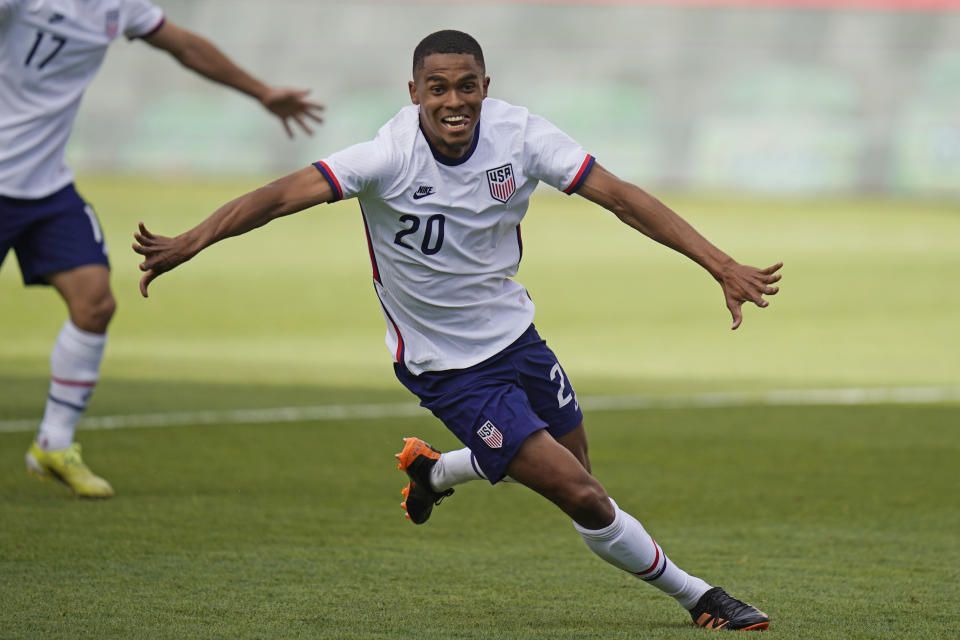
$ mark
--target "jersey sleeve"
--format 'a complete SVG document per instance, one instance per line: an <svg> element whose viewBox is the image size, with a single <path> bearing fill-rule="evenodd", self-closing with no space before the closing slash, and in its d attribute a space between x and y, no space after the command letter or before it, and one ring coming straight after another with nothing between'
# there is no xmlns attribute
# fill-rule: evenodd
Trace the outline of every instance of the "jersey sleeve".
<svg viewBox="0 0 960 640"><path fill-rule="evenodd" d="M320 161L313 163L330 184L335 194L335 200L347 199L364 194L373 195L382 194L397 179L400 168L399 163L392 160L392 155L388 147L384 146L379 139L360 143L337 152Z"/></svg>
<svg viewBox="0 0 960 640"><path fill-rule="evenodd" d="M547 184L570 195L577 191L593 167L595 160L582 146L561 130L544 118L531 114L528 118L525 134L524 147L527 162L526 167L527 173Z"/></svg>
<svg viewBox="0 0 960 640"><path fill-rule="evenodd" d="M142 38L151 34L161 27L164 21L164 15L161 9L147 0L122 0L124 25L123 32L128 39Z"/></svg>

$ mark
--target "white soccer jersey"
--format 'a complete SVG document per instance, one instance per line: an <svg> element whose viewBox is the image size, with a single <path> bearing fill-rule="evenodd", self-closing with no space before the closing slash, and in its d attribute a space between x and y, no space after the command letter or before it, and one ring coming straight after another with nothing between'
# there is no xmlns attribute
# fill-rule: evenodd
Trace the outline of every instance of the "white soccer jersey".
<svg viewBox="0 0 960 640"><path fill-rule="evenodd" d="M432 147L419 127L419 106L407 106L381 128L375 139L340 151L315 164L340 198L358 197L366 230L375 286L387 322L386 343L396 362L402 362L415 375L430 371L466 368L489 358L508 346L526 330L534 317L534 305L523 286L511 279L517 272L522 253L520 224L539 180L571 194L580 186L593 165L593 159L578 143L544 119L505 102L487 98L483 103L472 147L461 159L447 158Z"/></svg>
<svg viewBox="0 0 960 640"><path fill-rule="evenodd" d="M121 33L130 38L144 36L159 28L163 21L162 11L146 0L0 0L0 195L29 199L45 197L73 181L73 174L64 162L64 152L83 93L99 68L110 43Z"/></svg>

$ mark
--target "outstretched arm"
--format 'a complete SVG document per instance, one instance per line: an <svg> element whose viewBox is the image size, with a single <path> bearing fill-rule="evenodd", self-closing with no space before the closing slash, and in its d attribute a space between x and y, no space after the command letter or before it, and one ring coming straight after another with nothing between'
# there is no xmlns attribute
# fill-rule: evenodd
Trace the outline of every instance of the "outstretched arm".
<svg viewBox="0 0 960 640"><path fill-rule="evenodd" d="M148 297L148 286L155 278L189 260L205 248L225 238L242 234L266 224L276 218L295 213L321 203L328 202L334 199L332 188L316 167L309 166L238 198L222 206L193 229L174 237L166 237L151 233L141 221L138 233L134 234L133 250L146 258L139 266L145 273L140 282L140 290L143 297Z"/></svg>
<svg viewBox="0 0 960 640"><path fill-rule="evenodd" d="M294 136L289 121L293 120L308 134L313 134L307 119L322 123L320 114L324 108L322 104L306 100L309 90L269 87L243 70L207 39L167 21L155 32L143 38L153 46L167 51L183 65L211 80L236 89L253 97L281 120L289 137Z"/></svg>
<svg viewBox="0 0 960 640"><path fill-rule="evenodd" d="M763 269L740 264L708 241L682 218L661 202L638 187L621 180L597 164L592 170L577 193L614 213L620 220L658 242L687 256L705 268L720 284L733 319L732 329L737 329L742 321L742 303L751 302L762 308L769 304L762 296L776 294L780 287L770 286L782 277L777 271L782 267L782 262Z"/></svg>

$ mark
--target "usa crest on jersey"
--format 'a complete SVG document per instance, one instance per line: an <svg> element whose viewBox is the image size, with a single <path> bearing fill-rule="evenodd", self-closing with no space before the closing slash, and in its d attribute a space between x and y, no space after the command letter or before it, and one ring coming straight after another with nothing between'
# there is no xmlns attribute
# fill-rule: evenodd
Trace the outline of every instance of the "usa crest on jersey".
<svg viewBox="0 0 960 640"><path fill-rule="evenodd" d="M108 37L112 39L117 36L119 29L119 10L111 9L106 12L105 22L106 20L105 31Z"/></svg>
<svg viewBox="0 0 960 640"><path fill-rule="evenodd" d="M508 163L499 167L487 170L486 172L490 193L493 198L499 202L506 203L514 193L516 188L512 164Z"/></svg>

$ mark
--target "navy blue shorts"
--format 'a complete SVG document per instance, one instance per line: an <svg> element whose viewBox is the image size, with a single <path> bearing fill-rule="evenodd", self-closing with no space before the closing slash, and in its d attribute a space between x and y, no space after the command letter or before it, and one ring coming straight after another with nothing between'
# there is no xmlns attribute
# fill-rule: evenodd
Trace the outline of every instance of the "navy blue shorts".
<svg viewBox="0 0 960 640"><path fill-rule="evenodd" d="M528 436L542 428L556 438L570 432L582 422L583 418L576 396L557 358L531 325L521 337L498 354L474 366L464 369L430 372L415 376L401 363L394 364L396 376L404 385L421 399L421 406L427 408L472 451L479 465L491 483L495 483L504 477L508 465Z"/></svg>
<svg viewBox="0 0 960 640"><path fill-rule="evenodd" d="M98 220L92 208L84 201L71 184L51 195L38 199L20 199L0 196L0 266L11 247L15 251L25 285L46 284L45 276L91 264L102 264L109 267L105 242Z"/></svg>

